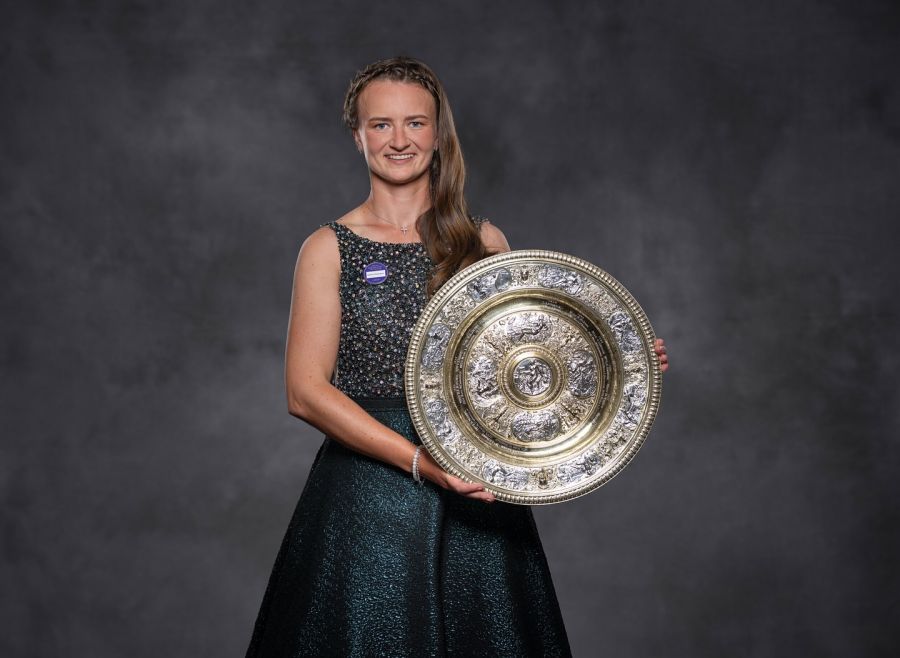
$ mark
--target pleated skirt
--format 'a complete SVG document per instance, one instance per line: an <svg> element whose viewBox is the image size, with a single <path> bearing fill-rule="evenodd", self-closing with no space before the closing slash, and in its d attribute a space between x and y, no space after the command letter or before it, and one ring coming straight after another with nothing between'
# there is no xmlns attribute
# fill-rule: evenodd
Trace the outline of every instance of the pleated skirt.
<svg viewBox="0 0 900 658"><path fill-rule="evenodd" d="M268 658L318 656L378 657L571 656L568 640L547 563L530 507L470 500L429 483L419 486L407 473L357 453L326 437L317 455L275 561L250 642L247 658ZM420 441L413 428L403 400L358 400L375 418L418 445Z"/></svg>

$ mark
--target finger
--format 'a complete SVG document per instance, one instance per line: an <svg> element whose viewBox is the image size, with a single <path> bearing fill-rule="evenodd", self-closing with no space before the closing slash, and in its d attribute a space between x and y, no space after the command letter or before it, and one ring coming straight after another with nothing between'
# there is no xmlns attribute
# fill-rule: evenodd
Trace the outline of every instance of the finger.
<svg viewBox="0 0 900 658"><path fill-rule="evenodd" d="M453 477L451 484L452 489L457 493L463 495L470 495L479 492L483 492L485 489L483 485L467 482L459 478Z"/></svg>
<svg viewBox="0 0 900 658"><path fill-rule="evenodd" d="M470 498L483 501L487 503L491 503L495 501L495 497L490 492L485 491L475 492L467 495L467 497Z"/></svg>
<svg viewBox="0 0 900 658"><path fill-rule="evenodd" d="M495 498L491 492L487 491L483 485L476 483L471 483L449 474L447 474L447 481L452 490L457 493L466 497L484 501L485 502L494 502Z"/></svg>
<svg viewBox="0 0 900 658"><path fill-rule="evenodd" d="M476 483L471 483L461 480L457 483L456 492L463 493L467 494L482 491L484 491L484 486Z"/></svg>
<svg viewBox="0 0 900 658"><path fill-rule="evenodd" d="M486 490L484 486L479 484L466 482L456 477L454 491L459 494L471 498L485 501L486 502L493 502L495 498L492 493Z"/></svg>

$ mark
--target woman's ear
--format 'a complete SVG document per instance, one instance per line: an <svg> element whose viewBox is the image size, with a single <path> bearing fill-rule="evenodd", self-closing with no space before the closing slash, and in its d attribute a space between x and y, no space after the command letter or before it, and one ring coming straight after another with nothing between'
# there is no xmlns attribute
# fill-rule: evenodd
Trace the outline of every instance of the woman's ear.
<svg viewBox="0 0 900 658"><path fill-rule="evenodd" d="M354 142L359 153L363 153L362 143L357 131L353 131L353 136Z"/></svg>

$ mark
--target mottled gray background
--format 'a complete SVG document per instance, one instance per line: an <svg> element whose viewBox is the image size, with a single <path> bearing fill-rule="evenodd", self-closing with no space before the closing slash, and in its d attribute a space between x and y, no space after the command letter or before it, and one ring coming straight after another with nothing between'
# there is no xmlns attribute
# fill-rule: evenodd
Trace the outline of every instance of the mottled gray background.
<svg viewBox="0 0 900 658"><path fill-rule="evenodd" d="M674 369L665 377L662 410L648 442L626 473L589 497L535 510L576 656L888 656L897 648L898 461L897 221L900 124L897 72L900 13L893 2L833 1L540 3L536 2L166 2L22 2L2 8L0 175L2 417L1 655L6 656L243 656L272 561L321 436L285 412L282 355L294 259L305 235L364 199L367 172L339 122L343 91L354 71L373 59L406 52L432 63L449 90L470 169L470 205L502 228L515 248L546 247L590 259L620 279L638 298L670 348Z"/></svg>

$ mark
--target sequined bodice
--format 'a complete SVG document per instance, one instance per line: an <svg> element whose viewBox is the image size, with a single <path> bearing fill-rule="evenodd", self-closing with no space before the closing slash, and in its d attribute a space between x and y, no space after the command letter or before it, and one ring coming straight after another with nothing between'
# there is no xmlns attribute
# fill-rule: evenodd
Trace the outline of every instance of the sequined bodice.
<svg viewBox="0 0 900 658"><path fill-rule="evenodd" d="M434 265L423 243L387 243L372 241L358 235L342 224L332 222L327 224L336 234L340 253L341 273L340 278L341 330L336 373L336 387L351 397L395 397L404 395L404 371L406 355L413 327L425 306L427 280ZM475 223L479 225L486 220L474 218Z"/></svg>

